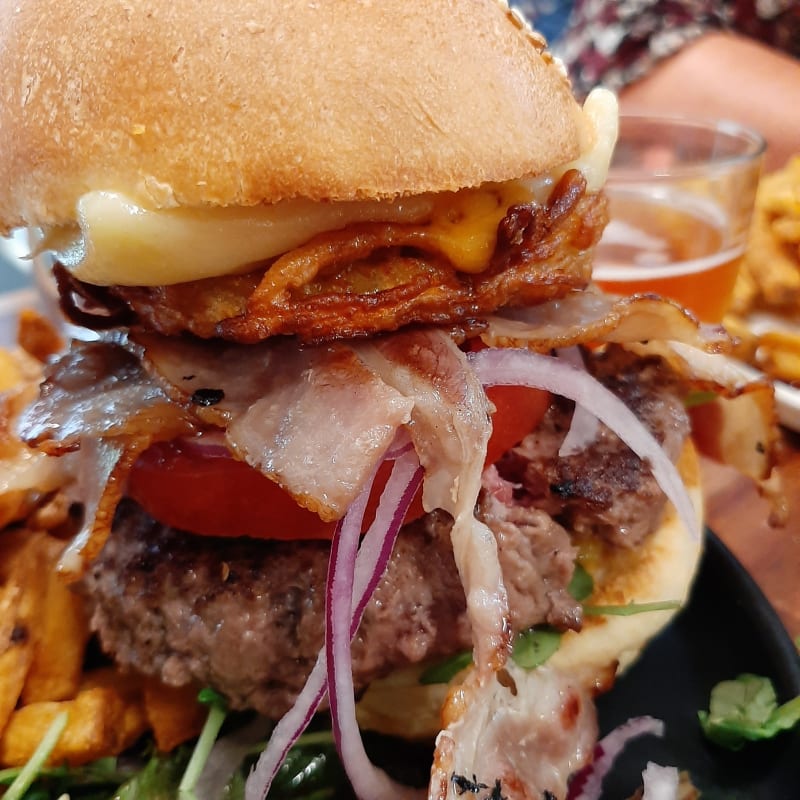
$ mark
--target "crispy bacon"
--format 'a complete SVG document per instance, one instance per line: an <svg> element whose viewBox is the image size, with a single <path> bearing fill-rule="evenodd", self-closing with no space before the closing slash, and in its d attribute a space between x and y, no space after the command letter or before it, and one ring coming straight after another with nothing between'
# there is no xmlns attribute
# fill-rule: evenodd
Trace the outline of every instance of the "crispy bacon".
<svg viewBox="0 0 800 800"><path fill-rule="evenodd" d="M585 194L585 179L572 169L557 183L547 205L514 206L499 226L496 248L487 270L475 274L460 272L444 255L425 227L380 223L359 224L318 237L272 262L265 270L162 287L114 287L90 296L94 304L106 301L115 315L121 304L136 316L135 325L170 336L187 331L202 337L252 343L280 334L294 334L306 342L357 337L396 329L411 323L449 324L491 313L501 306L537 304L587 286L591 270L591 251L606 222L606 204L602 196ZM62 293L82 295L81 287L75 281L62 283Z"/></svg>
<svg viewBox="0 0 800 800"><path fill-rule="evenodd" d="M39 398L20 415L17 427L20 438L52 456L78 451L78 491L84 506L84 524L62 556L57 569L69 579L77 579L100 552L110 532L115 509L122 496L127 475L139 454L155 441L170 439L193 432L196 427L181 406L171 402L157 381L148 375L137 357L118 344L74 341L70 350L48 367Z"/></svg>
<svg viewBox="0 0 800 800"><path fill-rule="evenodd" d="M50 454L57 455L78 449L84 437L111 439L118 437L155 436L165 439L189 432L192 426L184 412L170 400L159 383L147 374L138 358L119 344L104 342L88 342L74 341L68 351L48 367L39 398L24 411L18 422L18 432L23 440Z"/></svg>

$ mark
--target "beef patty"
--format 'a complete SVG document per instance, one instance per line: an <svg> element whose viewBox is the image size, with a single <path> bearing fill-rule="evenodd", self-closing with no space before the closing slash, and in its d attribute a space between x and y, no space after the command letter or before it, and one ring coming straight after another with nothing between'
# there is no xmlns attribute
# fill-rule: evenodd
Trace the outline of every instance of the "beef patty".
<svg viewBox="0 0 800 800"><path fill-rule="evenodd" d="M215 687L237 708L253 708L276 719L288 709L301 689L323 643L324 594L329 548L325 541L284 542L195 536L160 525L129 499L120 505L111 537L83 584L93 603L92 623L104 647L119 663L177 686L192 682ZM367 607L353 646L353 680L358 688L397 667L466 650L472 645L463 591L457 574L449 538L452 519L443 512L431 513L402 529L386 572ZM531 508L523 518L505 522L500 556L505 571L533 582L534 591L513 596L515 625L521 629L546 619L577 624L576 604L564 589L572 574L574 555L566 532L546 515Z"/></svg>

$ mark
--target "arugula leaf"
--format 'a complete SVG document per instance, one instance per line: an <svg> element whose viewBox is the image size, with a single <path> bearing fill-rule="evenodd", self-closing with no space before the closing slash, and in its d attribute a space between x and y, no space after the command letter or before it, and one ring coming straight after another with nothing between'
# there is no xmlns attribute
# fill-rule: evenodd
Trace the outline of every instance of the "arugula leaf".
<svg viewBox="0 0 800 800"><path fill-rule="evenodd" d="M567 587L568 592L576 601L581 602L591 596L594 590L594 581L591 575L579 562L575 562L573 575Z"/></svg>
<svg viewBox="0 0 800 800"><path fill-rule="evenodd" d="M800 722L800 695L779 707L773 684L768 678L746 673L733 680L719 682L711 691L709 711L699 711L698 715L702 729L708 738L719 745L732 750L740 750L746 742L770 738L785 730L789 730Z"/></svg>
<svg viewBox="0 0 800 800"><path fill-rule="evenodd" d="M335 742L331 731L324 730L316 732L304 734L289 752L272 785L269 796L286 800L318 800L340 796L346 784L346 776L337 754Z"/></svg>
<svg viewBox="0 0 800 800"><path fill-rule="evenodd" d="M112 792L142 767L134 759L107 757L83 766L71 767L65 765L47 766L41 768L33 785L24 796L26 800L49 799L66 795L79 800L107 800ZM10 785L23 769L23 767L14 767L0 770L0 786Z"/></svg>
<svg viewBox="0 0 800 800"><path fill-rule="evenodd" d="M588 616L630 616L642 613L647 613L656 611L673 610L678 610L681 606L680 601L657 601L659 602L637 603L631 602L626 604L616 605L583 605L583 613Z"/></svg>
<svg viewBox="0 0 800 800"><path fill-rule="evenodd" d="M538 626L519 634L515 638L511 657L518 666L530 670L543 664L559 649L562 633L548 626Z"/></svg>

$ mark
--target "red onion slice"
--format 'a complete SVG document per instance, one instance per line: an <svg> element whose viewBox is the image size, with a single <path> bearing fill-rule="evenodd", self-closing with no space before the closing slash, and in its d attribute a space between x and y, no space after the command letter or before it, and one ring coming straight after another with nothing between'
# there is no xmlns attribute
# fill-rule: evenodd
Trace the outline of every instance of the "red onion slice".
<svg viewBox="0 0 800 800"><path fill-rule="evenodd" d="M396 509L388 522L380 514L368 533L370 539L367 551L362 553L362 569L356 567L360 525L351 522L349 513L335 535L330 558L326 597L326 640L328 684L333 689L329 693L332 727L338 751L354 792L363 800L378 800L417 795L396 782L371 763L364 749L356 717L350 646L369 598L383 573L405 513L400 513L400 506L411 501L422 475L414 458L404 457L394 465L392 477L401 473L390 491L388 483L380 504ZM354 591L357 573L367 589L359 599ZM401 481L404 477L405 489L399 498L395 493Z"/></svg>
<svg viewBox="0 0 800 800"><path fill-rule="evenodd" d="M575 774L570 783L566 800L597 800L601 797L603 780L629 741L642 735L649 734L663 737L664 723L660 720L647 716L643 716L630 719L612 731L595 745L593 761Z"/></svg>
<svg viewBox="0 0 800 800"><path fill-rule="evenodd" d="M320 651L316 663L294 705L281 719L274 729L266 747L248 776L245 788L245 800L264 800L275 777L291 748L310 723L324 696L327 686L324 651Z"/></svg>
<svg viewBox="0 0 800 800"><path fill-rule="evenodd" d="M384 574L396 540L408 510L424 476L416 454L411 448L397 458L381 496L374 520L363 538L356 562L354 595L357 599L354 607L350 631L351 639L355 636L367 604Z"/></svg>
<svg viewBox="0 0 800 800"><path fill-rule="evenodd" d="M409 507L422 479L422 471L415 453L410 449L397 459L382 494L374 521L366 533L356 561L353 594L355 600L352 616L348 608L350 639L355 635L365 608L387 566L396 538ZM302 691L293 706L277 724L265 749L247 780L246 789L246 800L264 800L277 773L292 746L310 723L327 690L326 650L322 649ZM352 506L339 525L351 524L347 517L359 513L357 526L359 530L363 516L363 505L359 503ZM359 499L365 503L372 487L368 485Z"/></svg>
<svg viewBox="0 0 800 800"><path fill-rule="evenodd" d="M583 406L576 404L572 417L569 429L560 447L558 454L561 458L581 452L598 437L599 423L596 417ZM562 348L557 351L558 357L578 369L585 371L585 365L580 349L576 346L568 348Z"/></svg>
<svg viewBox="0 0 800 800"><path fill-rule="evenodd" d="M571 400L586 408L621 439L639 458L648 463L655 479L676 510L682 522L695 537L700 538L701 532L692 501L675 466L649 431L624 403L591 375L556 358L518 349L487 349L468 354L470 359L484 385L521 385L543 389Z"/></svg>

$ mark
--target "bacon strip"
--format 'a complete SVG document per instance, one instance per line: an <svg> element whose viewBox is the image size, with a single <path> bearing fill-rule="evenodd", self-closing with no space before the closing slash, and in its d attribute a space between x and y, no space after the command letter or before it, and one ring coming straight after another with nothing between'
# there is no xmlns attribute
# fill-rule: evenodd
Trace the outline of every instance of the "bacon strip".
<svg viewBox="0 0 800 800"><path fill-rule="evenodd" d="M22 440L54 456L80 448L81 441L89 437L108 439L140 436L170 438L191 431L191 424L184 412L172 403L159 382L149 376L136 356L117 343L73 341L69 351L51 365L41 386L39 398L22 413L18 422L18 432Z"/></svg>
<svg viewBox="0 0 800 800"><path fill-rule="evenodd" d="M155 337L139 337L138 341L150 368L160 375L177 401L190 405L195 397L193 413L206 423L226 428L225 438L232 452L284 488L297 502L328 521L341 518L391 444L398 428L409 420L413 403L365 367L351 348L340 345L302 348L290 341L246 347L185 341L174 342ZM210 391L217 400L208 407L196 401Z"/></svg>
<svg viewBox="0 0 800 800"><path fill-rule="evenodd" d="M357 348L361 358L384 380L415 401L409 431L425 471L423 504L426 509L443 508L455 518L451 536L456 564L467 599L467 607L475 642L475 660L481 675L487 676L505 663L510 636L508 602L494 536L474 515L491 428L488 401L482 386L462 353L447 334L434 330L400 333Z"/></svg>
<svg viewBox="0 0 800 800"><path fill-rule="evenodd" d="M609 295L591 287L583 291L574 291L561 298L537 305L518 309L505 309L489 317L481 337L486 345L504 347L524 347L541 352L588 343L625 343L646 341L654 339L676 341L713 353L731 352L731 338L721 326L702 324L687 311L672 301L653 295L636 295L628 297Z"/></svg>
<svg viewBox="0 0 800 800"><path fill-rule="evenodd" d="M452 690L443 710L445 725L437 739L428 798L432 800L459 800L467 790L480 797L501 797L511 800L566 796L568 778L590 759L597 735L597 719L592 699L575 678L544 667L527 672L509 662L502 681L495 679L480 684L472 672L462 685Z"/></svg>

